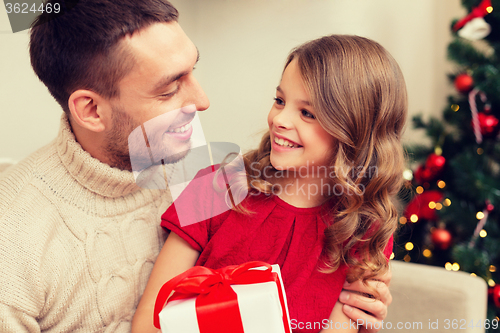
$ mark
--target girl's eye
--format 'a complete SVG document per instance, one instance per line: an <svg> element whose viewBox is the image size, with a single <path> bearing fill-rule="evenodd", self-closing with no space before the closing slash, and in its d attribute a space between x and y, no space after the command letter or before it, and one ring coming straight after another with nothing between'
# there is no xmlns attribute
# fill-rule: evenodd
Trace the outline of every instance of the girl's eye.
<svg viewBox="0 0 500 333"><path fill-rule="evenodd" d="M283 100L281 98L275 97L274 99L276 104L282 106L285 104Z"/></svg>
<svg viewBox="0 0 500 333"><path fill-rule="evenodd" d="M315 119L315 116L311 113L306 110L301 110L302 115L308 118Z"/></svg>

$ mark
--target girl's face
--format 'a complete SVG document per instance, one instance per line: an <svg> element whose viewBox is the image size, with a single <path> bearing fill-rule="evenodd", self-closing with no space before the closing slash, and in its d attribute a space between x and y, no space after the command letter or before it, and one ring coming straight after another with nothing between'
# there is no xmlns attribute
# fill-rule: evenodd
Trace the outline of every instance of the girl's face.
<svg viewBox="0 0 500 333"><path fill-rule="evenodd" d="M280 84L277 88L275 102L268 116L268 122L272 146L270 156L271 163L277 170L302 171L299 175L303 176L306 171L313 171L317 166L329 166L328 159L331 155L336 140L325 131L318 121L309 96L304 86L297 62L295 58L285 69Z"/></svg>

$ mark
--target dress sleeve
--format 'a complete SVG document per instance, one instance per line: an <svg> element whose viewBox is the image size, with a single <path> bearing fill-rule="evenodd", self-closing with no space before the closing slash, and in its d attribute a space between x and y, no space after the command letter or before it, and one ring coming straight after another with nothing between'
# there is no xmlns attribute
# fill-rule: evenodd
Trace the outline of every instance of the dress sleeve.
<svg viewBox="0 0 500 333"><path fill-rule="evenodd" d="M196 224L188 226L182 227L180 224L176 209L172 204L162 216L161 226L165 229L174 232L187 242L192 248L201 253L208 242L208 228L209 221L202 221Z"/></svg>
<svg viewBox="0 0 500 333"><path fill-rule="evenodd" d="M394 235L391 235L383 251L384 256L385 256L388 262L393 251L394 237ZM361 259L361 255L359 245L359 243L356 243L351 250L350 254L358 259ZM371 231L370 231L362 238L365 239L370 235Z"/></svg>
<svg viewBox="0 0 500 333"><path fill-rule="evenodd" d="M187 242L196 250L200 252L205 248L211 237L220 226L221 216L225 216L230 212L230 207L226 202L226 195L227 191L223 190L225 184L218 182L218 186L214 186L214 177L216 174L217 167L208 167L199 171L195 177L186 187L175 201L166 211L162 216L161 226L166 229L174 232Z"/></svg>
<svg viewBox="0 0 500 333"><path fill-rule="evenodd" d="M394 241L393 236L392 234L384 250L384 254L388 262L390 259L390 257L393 251L393 245Z"/></svg>

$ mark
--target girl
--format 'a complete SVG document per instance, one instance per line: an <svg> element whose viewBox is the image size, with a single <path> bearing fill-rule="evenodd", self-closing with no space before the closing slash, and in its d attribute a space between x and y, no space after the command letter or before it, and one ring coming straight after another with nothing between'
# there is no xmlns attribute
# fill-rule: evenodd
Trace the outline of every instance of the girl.
<svg viewBox="0 0 500 333"><path fill-rule="evenodd" d="M215 268L257 260L280 265L294 332L358 332L358 327L349 324L338 300L344 281L367 280L388 270L388 257L392 251L392 235L397 225L397 213L392 199L401 186L404 161L401 138L407 112L407 97L403 76L396 62L382 46L368 39L356 36L332 35L308 42L293 50L287 60L268 120L269 129L258 149L245 154L246 183L250 193L240 205L217 216L182 228L173 204L162 217L162 226L171 232L158 258L134 319L134 328L141 332L152 326L152 310L157 292L163 283L195 264ZM213 177L208 177L205 186L196 186L193 205L200 206L210 201Z"/></svg>

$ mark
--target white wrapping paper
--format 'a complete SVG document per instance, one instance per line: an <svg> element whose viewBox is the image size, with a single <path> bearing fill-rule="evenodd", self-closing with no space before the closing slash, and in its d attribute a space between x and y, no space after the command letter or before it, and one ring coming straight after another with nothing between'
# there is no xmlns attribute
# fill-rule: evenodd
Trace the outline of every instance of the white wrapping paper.
<svg viewBox="0 0 500 333"><path fill-rule="evenodd" d="M275 282L266 282L264 283L241 285L233 285L231 286L237 295L241 318L245 333L286 333L283 318L283 313L279 297L278 286ZM159 314L162 333L200 333L198 325L195 307L195 297L189 299L172 301L167 304ZM286 296L281 279L280 270L278 265L272 265L272 271L278 273L281 284L283 297L285 301L286 319L285 320L291 333L290 322L286 300Z"/></svg>

